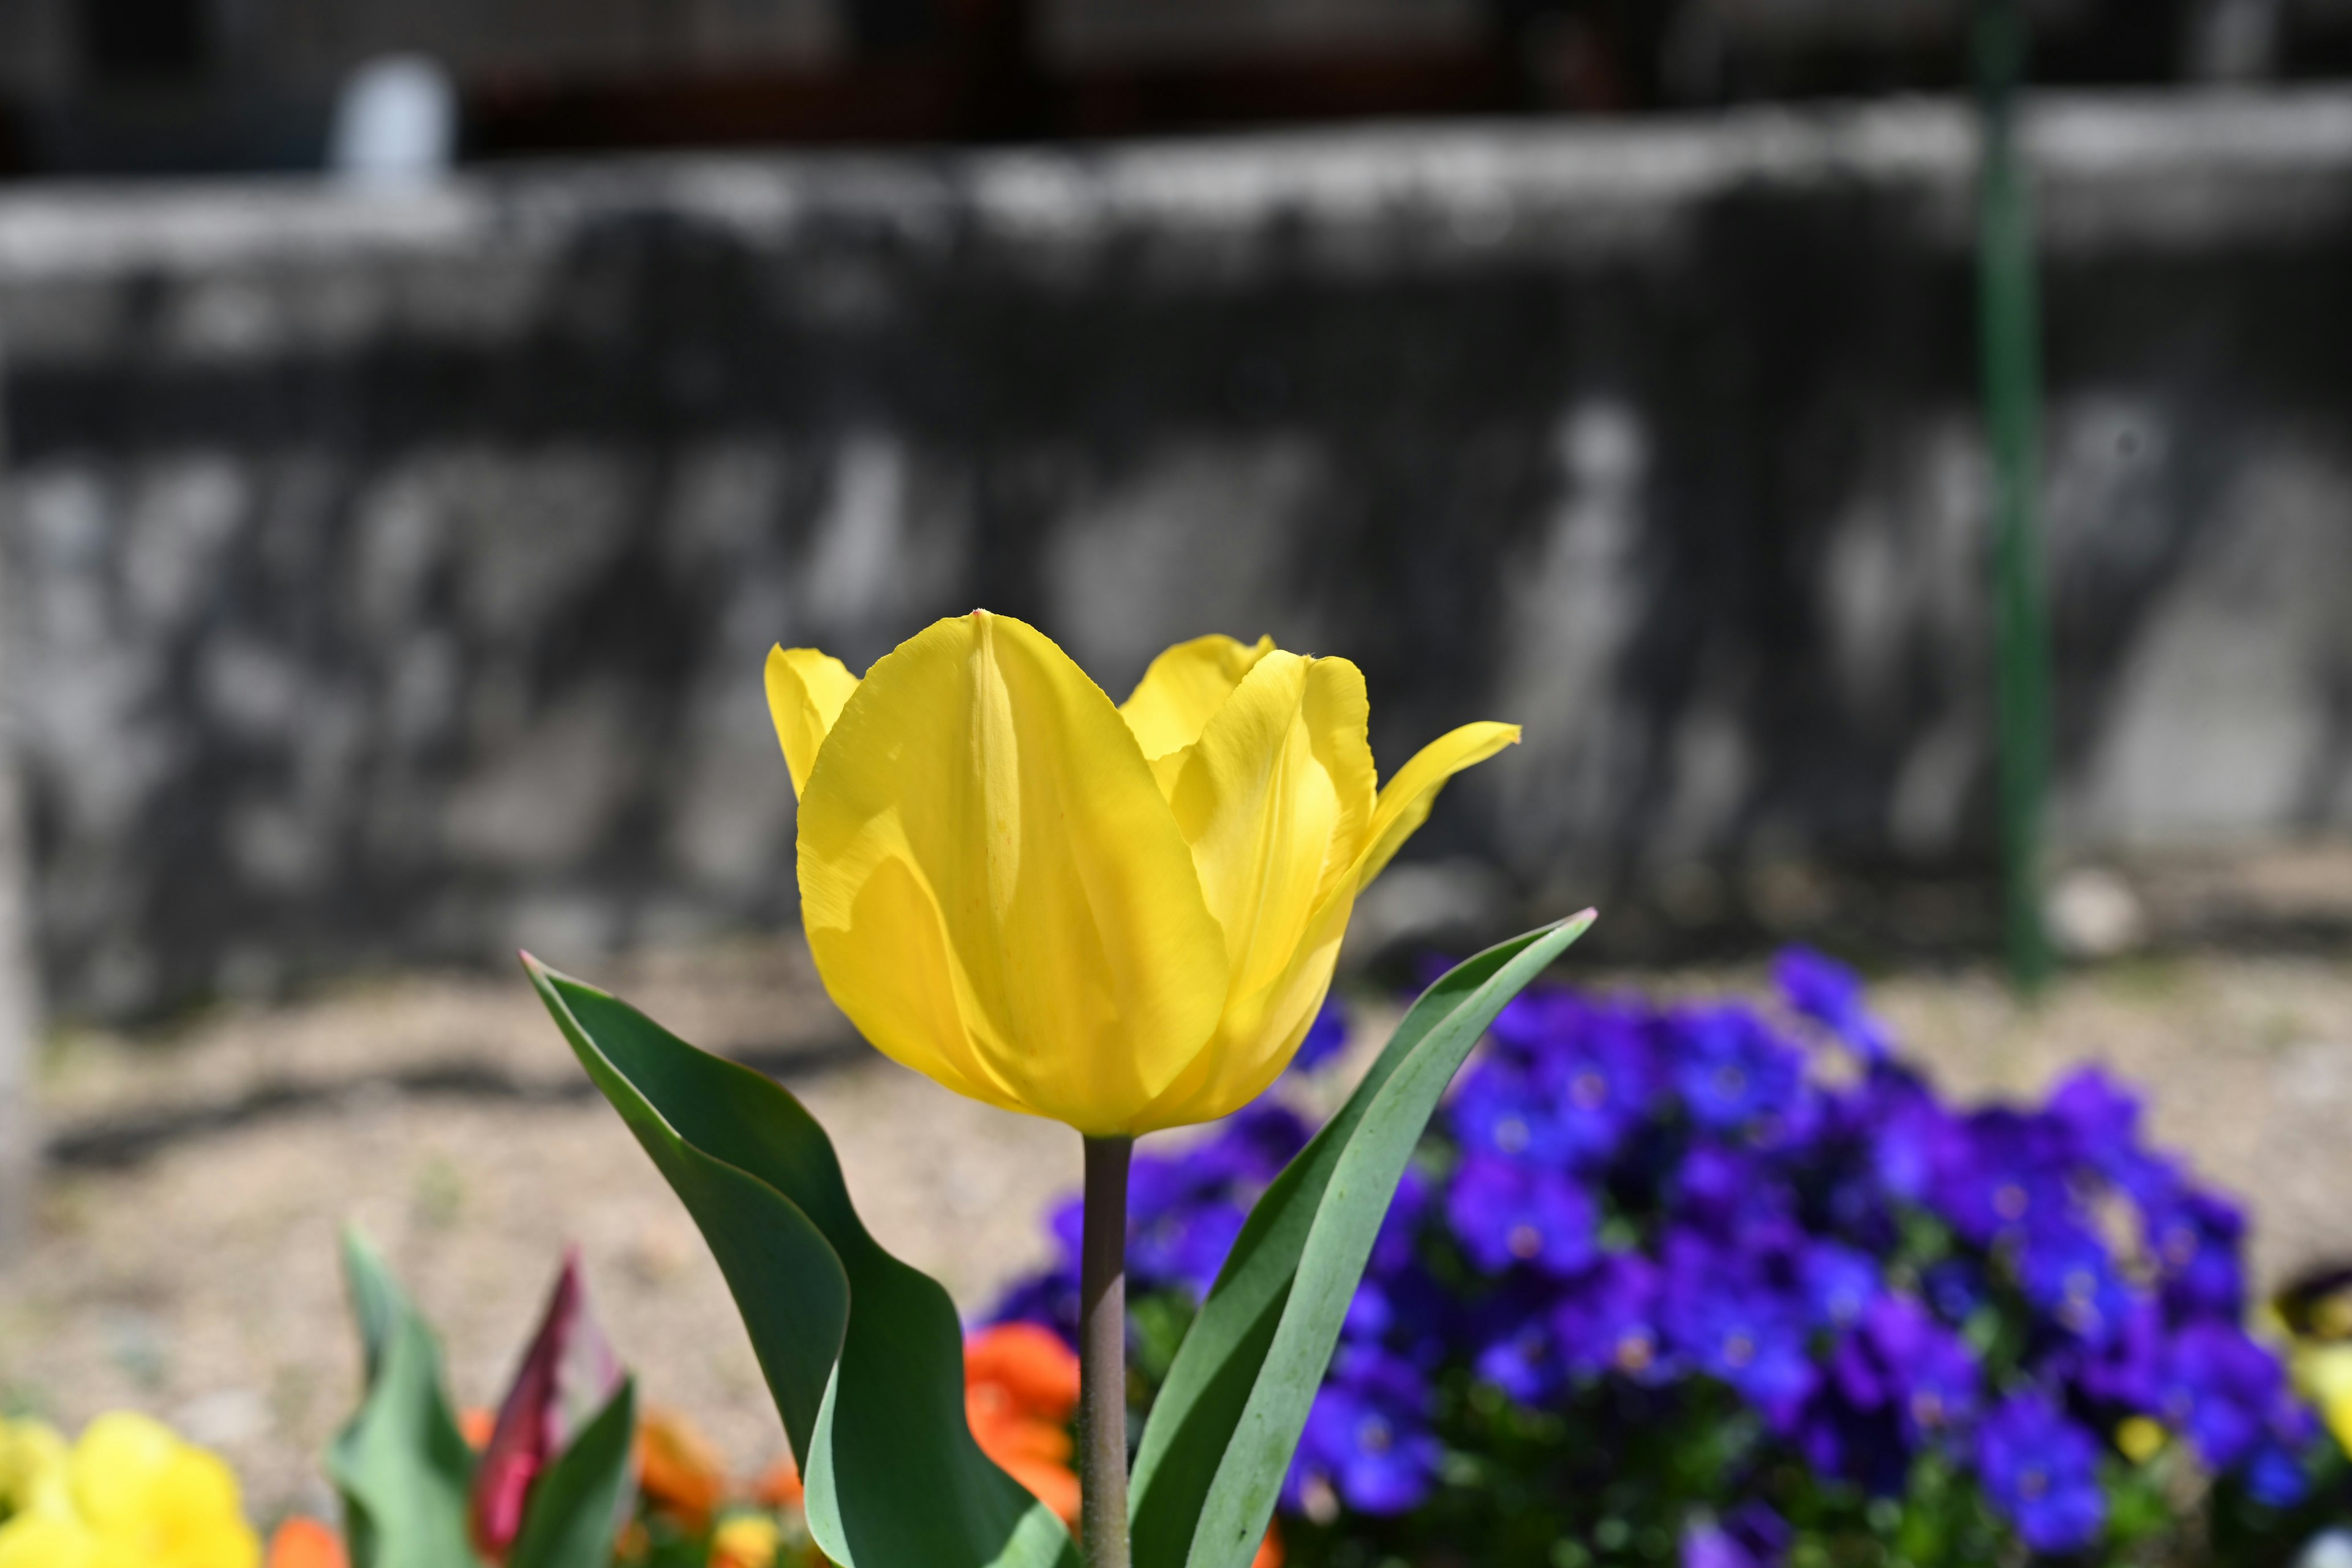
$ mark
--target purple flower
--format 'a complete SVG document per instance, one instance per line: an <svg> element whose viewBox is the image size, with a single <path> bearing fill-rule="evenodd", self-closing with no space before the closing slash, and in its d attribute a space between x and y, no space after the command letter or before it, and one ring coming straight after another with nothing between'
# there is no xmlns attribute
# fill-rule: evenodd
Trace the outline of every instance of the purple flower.
<svg viewBox="0 0 2352 1568"><path fill-rule="evenodd" d="M2179 1331L2168 1347L2161 1385L2161 1408L2165 1420L2188 1435L2206 1466L2217 1471L2235 1468L2277 1437L2294 1435L2300 1408L2295 1405L2278 1361L2235 1325L2198 1321Z"/></svg>
<svg viewBox="0 0 2352 1568"><path fill-rule="evenodd" d="M1426 1426L1428 1394L1420 1374L1405 1363L1360 1346L1344 1346L1334 1360L1330 1374L1316 1396L1283 1490L1285 1507L1302 1511L1309 1489L1327 1486L1350 1507L1366 1514L1384 1515L1406 1512L1422 1503L1434 1480L1443 1449Z"/></svg>
<svg viewBox="0 0 2352 1568"><path fill-rule="evenodd" d="M1495 1385L1521 1405L1536 1405L1559 1390L1564 1371L1542 1295L1523 1287L1505 1292L1480 1314L1483 1334L1472 1358L1476 1376Z"/></svg>
<svg viewBox="0 0 2352 1568"><path fill-rule="evenodd" d="M2070 1373L2074 1386L2090 1400L2138 1412L2155 1412L2161 1404L2166 1342L2162 1310L2157 1303L2144 1297L2135 1300L2104 1342L2084 1347L2068 1363L2058 1363L2053 1370Z"/></svg>
<svg viewBox="0 0 2352 1568"><path fill-rule="evenodd" d="M1763 1568L1763 1563L1727 1531L1712 1521L1694 1521L1685 1527L1681 1543L1680 1561L1683 1568Z"/></svg>
<svg viewBox="0 0 2352 1568"><path fill-rule="evenodd" d="M982 1320L984 1323L1030 1322L1051 1329L1076 1349L1081 1315L1080 1280L1075 1265L1059 1265L1014 1280Z"/></svg>
<svg viewBox="0 0 2352 1568"><path fill-rule="evenodd" d="M2172 1205L2148 1218L2149 1246L2163 1274L2165 1300L2174 1311L2185 1316L2203 1315L2233 1321L2243 1316L2246 1292L2241 1251L2245 1223L2242 1211L2216 1194L2190 1189L2183 1191Z"/></svg>
<svg viewBox="0 0 2352 1568"><path fill-rule="evenodd" d="M1343 1339L1349 1343L1383 1348L1418 1365L1431 1368L1455 1355L1467 1335L1463 1325L1467 1315L1457 1301L1426 1272L1413 1268L1385 1278L1369 1276L1359 1287L1343 1322Z"/></svg>
<svg viewBox="0 0 2352 1568"><path fill-rule="evenodd" d="M1205 1299L1242 1229L1246 1215L1240 1205L1224 1199L1171 1206L1131 1226L1128 1252L1129 1274L1140 1289L1179 1285L1190 1290L1196 1299Z"/></svg>
<svg viewBox="0 0 2352 1568"><path fill-rule="evenodd" d="M1678 1037L1676 1084L1694 1121L1704 1128L1726 1131L1785 1118L1794 1111L1804 1087L1803 1062L1800 1053L1772 1035L1753 1012L1734 1005L1685 1009L1671 1017Z"/></svg>
<svg viewBox="0 0 2352 1568"><path fill-rule="evenodd" d="M1854 1331L1840 1341L1831 1358L1828 1375L1796 1425L1797 1446L1817 1470L1861 1483L1875 1495L1893 1496L1902 1492L1911 1457L1920 1446L1954 1437L1973 1423L1981 1387L1976 1359L1965 1342L1912 1298L1888 1292L1874 1299Z"/></svg>
<svg viewBox="0 0 2352 1568"><path fill-rule="evenodd" d="M1705 1226L1721 1237L1751 1238L1761 1231L1778 1236L1785 1231L1795 1205L1792 1193L1764 1162L1748 1152L1702 1142L1689 1151L1674 1180L1677 1215Z"/></svg>
<svg viewBox="0 0 2352 1568"><path fill-rule="evenodd" d="M2098 1448L2095 1440L2069 1419L2041 1392L2015 1394L1992 1410L1979 1428L1977 1448L1979 1477L1992 1505L2015 1526L2021 1538L2035 1552L2060 1553L2084 1549L2096 1540L2105 1525L2105 1498L2097 1480Z"/></svg>
<svg viewBox="0 0 2352 1568"><path fill-rule="evenodd" d="M1842 1393L1860 1409L1889 1408L1895 1413L1906 1440L1915 1445L1967 1426L1976 1415L1980 1384L1977 1358L1959 1336L1937 1321L1917 1300L1890 1292L1874 1300L1856 1331L1842 1343L1833 1361L1832 1377Z"/></svg>
<svg viewBox="0 0 2352 1568"><path fill-rule="evenodd" d="M1752 1500L1738 1505L1719 1521L1696 1518L1685 1525L1681 1544L1681 1568L1770 1568L1782 1561L1792 1535L1787 1524L1768 1505Z"/></svg>
<svg viewBox="0 0 2352 1568"><path fill-rule="evenodd" d="M1648 1113L1655 1095L1654 1075L1642 1020L1622 1008L1584 1005L1567 1016L1550 1048L1535 1059L1534 1079L1546 1095L1569 1160L1592 1164L1611 1159Z"/></svg>
<svg viewBox="0 0 2352 1568"><path fill-rule="evenodd" d="M1963 1326L1986 1303L1988 1288L1982 1268L1972 1258L1952 1258L1929 1267L1922 1276L1922 1288L1929 1303L1946 1322Z"/></svg>
<svg viewBox="0 0 2352 1568"><path fill-rule="evenodd" d="M2066 1178L2071 1153L2063 1130L2053 1120L2001 1108L1977 1112L1960 1124L1958 1138L1938 1166L1935 1205L1964 1237L1983 1246L2026 1226L2068 1214L2073 1206Z"/></svg>
<svg viewBox="0 0 2352 1568"><path fill-rule="evenodd" d="M1864 1008L1862 984L1853 971L1811 948L1792 945L1778 954L1771 968L1774 982L1790 1007L1824 1026L1864 1061L1884 1059L1892 1049L1891 1036Z"/></svg>
<svg viewBox="0 0 2352 1568"><path fill-rule="evenodd" d="M2105 1344L2119 1331L2138 1298L2120 1274L2103 1240L2071 1215L2049 1215L2024 1228L2013 1257L2019 1285L2026 1299L2070 1332L2093 1345Z"/></svg>
<svg viewBox="0 0 2352 1568"><path fill-rule="evenodd" d="M2071 1135L2082 1158L2100 1164L2109 1153L2127 1150L2136 1144L2142 1107L2138 1097L2115 1081L2103 1068L2095 1065L2079 1068L2063 1078L2049 1095L2045 1110Z"/></svg>
<svg viewBox="0 0 2352 1568"><path fill-rule="evenodd" d="M1456 1172L1447 1196L1448 1223L1468 1257L1484 1271L1497 1275L1523 1263L1559 1278L1571 1275L1591 1259L1597 1214L1591 1195L1558 1171L1486 1154L1472 1154Z"/></svg>
<svg viewBox="0 0 2352 1568"><path fill-rule="evenodd" d="M1640 1382L1655 1382L1671 1369L1661 1354L1659 1321L1663 1281L1658 1268L1639 1254L1609 1254L1568 1286L1552 1310L1551 1328L1565 1368L1583 1375L1615 1373Z"/></svg>
<svg viewBox="0 0 2352 1568"><path fill-rule="evenodd" d="M1879 1268L1874 1258L1835 1241L1822 1241L1804 1247L1798 1266L1803 1288L1816 1322L1828 1327L1843 1327L1859 1318L1879 1292Z"/></svg>
<svg viewBox="0 0 2352 1568"><path fill-rule="evenodd" d="M1463 1077L1449 1107L1449 1120L1458 1141L1465 1151L1550 1164L1566 1163L1574 1150L1571 1139L1549 1099L1537 1084L1532 1069L1507 1057L1497 1055L1483 1058Z"/></svg>
<svg viewBox="0 0 2352 1568"><path fill-rule="evenodd" d="M1790 1418L1814 1384L1816 1373L1807 1353L1807 1313L1801 1300L1776 1287L1754 1259L1713 1244L1691 1232L1677 1232L1666 1237L1663 1317L1669 1346L1696 1369L1729 1385L1776 1424Z"/></svg>
<svg viewBox="0 0 2352 1568"><path fill-rule="evenodd" d="M1943 1173L1965 1156L1966 1140L1959 1123L1924 1084L1906 1073L1881 1068L1856 1099L1869 1141L1872 1174L1887 1194L1905 1202L1918 1203L1928 1199Z"/></svg>
<svg viewBox="0 0 2352 1568"><path fill-rule="evenodd" d="M1313 1072L1340 1054L1349 1039L1349 1027L1344 1007L1336 996L1328 996L1308 1028L1291 1061L1289 1071Z"/></svg>
<svg viewBox="0 0 2352 1568"><path fill-rule="evenodd" d="M2256 1452L2242 1468L2248 1494L2257 1502L2272 1508L2292 1507L2309 1494L2310 1478L2296 1453L2284 1443L2270 1443Z"/></svg>
<svg viewBox="0 0 2352 1568"><path fill-rule="evenodd" d="M1187 1165L1193 1180L1207 1187L1235 1184L1258 1188L1271 1182L1308 1142L1311 1131L1297 1113L1285 1107L1260 1100L1215 1124L1215 1135L1177 1157Z"/></svg>

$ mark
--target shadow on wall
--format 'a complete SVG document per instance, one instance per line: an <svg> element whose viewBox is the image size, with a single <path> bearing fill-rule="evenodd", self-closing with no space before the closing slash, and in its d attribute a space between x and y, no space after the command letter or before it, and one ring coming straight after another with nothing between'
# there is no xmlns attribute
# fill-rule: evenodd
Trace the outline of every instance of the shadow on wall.
<svg viewBox="0 0 2352 1568"><path fill-rule="evenodd" d="M1622 945L1821 920L1831 883L1949 883L1957 898L1883 901L1897 941L1974 941L1990 826L1964 119L1927 108L1618 131L1453 132L934 159L673 163L525 174L377 205L292 188L0 203L0 331L6 339L11 664L32 789L39 913L51 995L68 1012L117 1016L362 965L487 958L525 942L559 963L793 918L792 804L759 690L770 643L817 643L860 667L932 617L986 603L1053 633L1117 694L1164 643L1214 628L1355 658L1369 676L1381 759L1472 716L1523 720L1528 744L1453 790L1371 928L1484 922L1615 898ZM2287 834L2344 824L2352 427L2339 370L2352 318L2352 99L2230 110L2083 104L2050 121L2053 521L2068 833L2088 847Z"/></svg>

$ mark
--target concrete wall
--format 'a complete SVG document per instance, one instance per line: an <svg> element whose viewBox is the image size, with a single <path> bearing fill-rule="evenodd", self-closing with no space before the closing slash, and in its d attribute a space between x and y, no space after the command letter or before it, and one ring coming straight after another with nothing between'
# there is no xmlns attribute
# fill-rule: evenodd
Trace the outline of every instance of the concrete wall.
<svg viewBox="0 0 2352 1568"><path fill-rule="evenodd" d="M768 645L814 641L862 664L931 617L982 603L1041 623L1118 692L1161 643L1213 627L1352 656L1368 670L1383 762L1464 718L1521 719L1529 742L1448 796L1403 889L1550 907L1603 897L1700 928L1746 909L1803 924L1817 876L1969 872L1989 844L1982 462L1972 405L1969 121L1951 106L1615 127L1452 129L950 157L728 160L522 171L373 204L299 184L21 195L0 200L0 339L6 342L8 676L27 775L45 982L60 1008L109 1016L371 963L487 956L523 941L558 959L792 918L792 802L758 694ZM2352 94L2048 103L2033 125L2049 255L2051 551L2059 620L2065 839L2084 850L2277 838L2347 826L2352 789Z"/></svg>

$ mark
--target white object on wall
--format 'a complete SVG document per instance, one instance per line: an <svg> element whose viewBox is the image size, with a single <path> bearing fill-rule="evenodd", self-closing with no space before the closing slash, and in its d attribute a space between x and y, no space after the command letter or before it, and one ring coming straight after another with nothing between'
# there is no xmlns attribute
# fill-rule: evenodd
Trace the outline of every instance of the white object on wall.
<svg viewBox="0 0 2352 1568"><path fill-rule="evenodd" d="M329 171L352 185L371 189L393 189L428 184L446 174L456 155L457 95L448 72L435 59L415 54L379 57L360 66L346 79L336 105L328 158Z"/></svg>

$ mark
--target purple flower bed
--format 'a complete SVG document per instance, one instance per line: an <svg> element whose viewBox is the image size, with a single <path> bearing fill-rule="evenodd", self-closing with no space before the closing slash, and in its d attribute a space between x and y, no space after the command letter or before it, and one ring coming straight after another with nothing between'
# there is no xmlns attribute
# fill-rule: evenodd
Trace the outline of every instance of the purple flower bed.
<svg viewBox="0 0 2352 1568"><path fill-rule="evenodd" d="M1779 960L1772 1003L1667 1005L1538 987L1510 1005L1440 1113L1389 1215L1283 1495L1292 1563L1580 1563L1990 1562L2017 1552L2130 1562L2230 1539L2236 1562L2278 1555L2341 1466L2271 1351L2247 1334L2242 1211L2143 1140L2137 1100L2095 1068L2068 1077L2038 1109L1954 1109L1898 1058L1848 970L1800 950ZM1130 1267L1138 1367L1156 1381L1237 1233L1247 1205L1310 1133L1295 1113L1266 1100L1178 1153L1136 1160ZM1075 1328L1076 1205L1053 1215L1061 1262L1014 1288L995 1315ZM1339 1048L1336 1015L1320 1026L1307 1070ZM2210 1504L2193 1528L2180 1500L2201 1490Z"/></svg>

